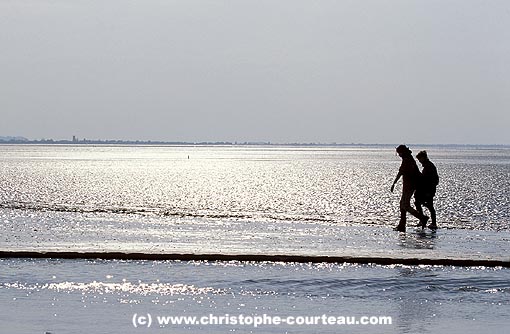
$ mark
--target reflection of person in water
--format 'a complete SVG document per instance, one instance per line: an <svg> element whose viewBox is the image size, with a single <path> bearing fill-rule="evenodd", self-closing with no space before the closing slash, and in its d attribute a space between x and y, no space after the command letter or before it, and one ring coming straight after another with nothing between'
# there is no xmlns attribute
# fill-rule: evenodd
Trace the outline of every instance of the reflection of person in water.
<svg viewBox="0 0 510 334"><path fill-rule="evenodd" d="M402 176L403 182L402 194L400 202L400 221L395 230L402 232L405 232L406 228L406 217L408 212L420 220L420 225L425 225L428 219L428 217L411 207L410 201L416 189L420 176L420 172L412 155L412 151L406 145L399 145L396 149L397 154L403 159L398 173L391 187L393 193L395 185Z"/></svg>
<svg viewBox="0 0 510 334"><path fill-rule="evenodd" d="M436 218L436 212L433 203L433 199L435 195L437 186L439 182L439 178L436 167L429 159L426 151L422 151L415 155L423 167L422 171L422 175L414 196L415 198L415 205L418 212L423 214L422 204L428 209L430 213L432 223L428 227L433 230L437 229ZM420 223L419 226L425 229L425 224Z"/></svg>

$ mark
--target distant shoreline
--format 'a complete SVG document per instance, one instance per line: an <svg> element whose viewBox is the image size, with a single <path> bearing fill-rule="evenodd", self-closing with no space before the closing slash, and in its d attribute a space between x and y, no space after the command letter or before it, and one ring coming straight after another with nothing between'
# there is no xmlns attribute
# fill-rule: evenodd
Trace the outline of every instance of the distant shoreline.
<svg viewBox="0 0 510 334"><path fill-rule="evenodd" d="M55 140L51 139L31 140L25 139L21 140L17 139L5 140L0 139L0 145L53 145L86 146L104 145L105 146L234 146L255 146L288 147L370 147L393 148L399 144L393 143L388 144L344 143L282 143L260 142L189 142L169 141L115 140L90 140L86 139L78 140ZM409 143L410 146L445 147L472 148L510 148L510 144L441 144Z"/></svg>

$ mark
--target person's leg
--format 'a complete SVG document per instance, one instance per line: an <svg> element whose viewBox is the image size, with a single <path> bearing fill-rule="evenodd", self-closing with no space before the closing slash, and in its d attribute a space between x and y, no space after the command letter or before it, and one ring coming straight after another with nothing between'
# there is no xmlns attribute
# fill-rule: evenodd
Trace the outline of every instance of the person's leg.
<svg viewBox="0 0 510 334"><path fill-rule="evenodd" d="M423 215L423 210L422 205L425 204L420 201L422 200L415 199L415 202L414 202L416 210L420 215Z"/></svg>
<svg viewBox="0 0 510 334"><path fill-rule="evenodd" d="M398 225L394 229L400 232L405 232L406 230L406 217L407 213L405 209L405 199L404 194L403 192L401 197L400 204L400 220Z"/></svg>
<svg viewBox="0 0 510 334"><path fill-rule="evenodd" d="M401 208L402 211L402 207L406 212L408 212L420 220L420 224L423 228L425 226L428 219L429 218L422 213L424 212L419 212L411 206L410 202L412 196L414 192L414 190L408 191L410 190L404 190L402 195Z"/></svg>
<svg viewBox="0 0 510 334"><path fill-rule="evenodd" d="M423 212L423 208L422 205L425 205L423 198L417 191L414 196L415 197L415 201L414 203L416 210L422 217L424 216ZM422 226L422 225L421 221L418 225L418 226Z"/></svg>
<svg viewBox="0 0 510 334"><path fill-rule="evenodd" d="M437 229L436 215L436 211L433 204L433 198L430 198L424 203L426 208L429 210L431 218L431 223L429 226L429 228L433 229Z"/></svg>

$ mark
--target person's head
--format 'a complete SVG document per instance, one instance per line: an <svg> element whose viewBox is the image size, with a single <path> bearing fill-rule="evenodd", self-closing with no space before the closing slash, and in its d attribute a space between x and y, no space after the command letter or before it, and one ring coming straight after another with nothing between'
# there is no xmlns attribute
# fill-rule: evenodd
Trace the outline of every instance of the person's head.
<svg viewBox="0 0 510 334"><path fill-rule="evenodd" d="M428 160L427 152L425 151L420 151L416 156L416 157L420 163L423 163Z"/></svg>
<svg viewBox="0 0 510 334"><path fill-rule="evenodd" d="M403 145L399 145L396 149L396 151L400 157L402 157L407 156L412 154L412 152L407 146L402 144Z"/></svg>

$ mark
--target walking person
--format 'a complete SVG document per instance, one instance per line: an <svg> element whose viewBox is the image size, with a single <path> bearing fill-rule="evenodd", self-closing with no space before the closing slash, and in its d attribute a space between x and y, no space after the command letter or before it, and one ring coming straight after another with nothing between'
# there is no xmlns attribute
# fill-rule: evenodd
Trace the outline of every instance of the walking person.
<svg viewBox="0 0 510 334"><path fill-rule="evenodd" d="M433 202L436 191L436 188L439 183L439 178L436 167L429 159L426 151L421 151L415 156L423 167L421 174L422 175L414 196L415 198L415 207L420 214L423 214L422 204L424 206L429 210L431 219L431 224L427 227L433 230L437 230L436 215L436 211ZM425 224L421 222L418 226L425 228Z"/></svg>
<svg viewBox="0 0 510 334"><path fill-rule="evenodd" d="M426 223L429 218L412 207L410 203L412 197L417 187L418 182L421 176L417 165L412 155L412 151L405 145L399 145L396 149L397 154L403 159L397 175L391 187L391 192L393 192L395 185L402 176L403 180L402 194L400 202L400 223L393 229L400 232L406 232L406 225L407 211L415 217L419 219L421 225L426 225Z"/></svg>

